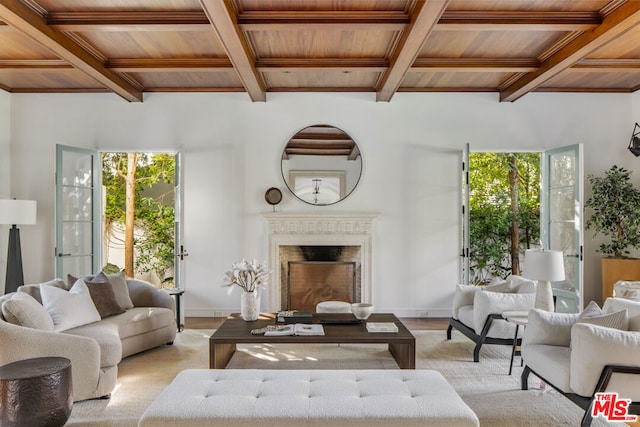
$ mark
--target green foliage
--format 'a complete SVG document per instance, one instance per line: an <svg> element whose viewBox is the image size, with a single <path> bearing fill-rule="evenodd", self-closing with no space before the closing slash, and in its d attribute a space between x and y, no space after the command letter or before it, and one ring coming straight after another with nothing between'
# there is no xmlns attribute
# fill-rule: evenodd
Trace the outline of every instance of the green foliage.
<svg viewBox="0 0 640 427"><path fill-rule="evenodd" d="M586 223L587 230L593 228L596 235L601 234L608 238L610 242L601 244L598 250L606 257L621 258L627 258L630 254L630 249L640 249L640 191L633 186L630 181L631 172L621 167L614 165L600 177L588 175L588 180L592 188L592 196L585 202L585 207L592 209L592 213Z"/></svg>
<svg viewBox="0 0 640 427"><path fill-rule="evenodd" d="M520 245L521 253L539 240L540 222L540 153L470 153L470 231L470 266L474 283L479 284L487 283L493 277L507 277L512 271L510 251L511 241L511 230L514 222L519 225ZM510 163L513 156L517 159L519 176L518 189L518 207L515 218L511 208L509 176Z"/></svg>
<svg viewBox="0 0 640 427"><path fill-rule="evenodd" d="M137 272L155 271L163 281L172 280L164 274L174 266L174 227L175 221L173 185L175 176L175 155L163 153L148 154L139 153L136 180L135 226L137 231L142 231L135 240L135 268ZM109 228L112 224L117 224L124 228L125 220L125 178L127 167L127 153L103 153L103 184L106 188L105 227Z"/></svg>

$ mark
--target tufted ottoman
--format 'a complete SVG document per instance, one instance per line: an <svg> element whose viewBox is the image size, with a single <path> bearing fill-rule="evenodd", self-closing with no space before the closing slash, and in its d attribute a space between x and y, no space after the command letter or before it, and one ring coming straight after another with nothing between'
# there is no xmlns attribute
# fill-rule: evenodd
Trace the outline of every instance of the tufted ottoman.
<svg viewBox="0 0 640 427"><path fill-rule="evenodd" d="M147 409L138 423L139 427L161 426L166 427L216 426L233 427L288 427L323 426L373 427L480 426L477 417L439 372L428 370L197 370L182 371Z"/></svg>

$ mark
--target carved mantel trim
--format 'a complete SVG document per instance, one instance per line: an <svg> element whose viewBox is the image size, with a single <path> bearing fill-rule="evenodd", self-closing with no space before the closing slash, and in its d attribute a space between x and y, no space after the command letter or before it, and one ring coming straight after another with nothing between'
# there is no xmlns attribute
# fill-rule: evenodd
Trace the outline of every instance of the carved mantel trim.
<svg viewBox="0 0 640 427"><path fill-rule="evenodd" d="M325 214L311 213L291 213L269 212L261 214L267 220L268 228L268 242L269 266L272 273L272 277L267 288L270 311L276 311L281 309L281 304L279 286L281 280L279 264L279 247L286 245L326 245L361 246L361 259L362 283L361 289L363 302L371 302L373 285L372 280L372 247L373 221L380 214L376 212L329 213Z"/></svg>

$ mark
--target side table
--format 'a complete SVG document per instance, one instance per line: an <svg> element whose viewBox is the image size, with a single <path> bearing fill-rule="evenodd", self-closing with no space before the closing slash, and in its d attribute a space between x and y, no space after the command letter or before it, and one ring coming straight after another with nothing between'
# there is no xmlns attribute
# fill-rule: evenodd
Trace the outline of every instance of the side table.
<svg viewBox="0 0 640 427"><path fill-rule="evenodd" d="M181 310L180 297L184 294L185 290L178 288L173 288L171 289L166 289L169 294L175 297L176 303L176 317L177 331L180 332L182 331L181 316Z"/></svg>
<svg viewBox="0 0 640 427"><path fill-rule="evenodd" d="M62 357L40 357L13 362L0 367L0 425L4 427L38 426L49 427L62 427L68 419L71 413L73 404L71 366L70 360Z"/></svg>
<svg viewBox="0 0 640 427"><path fill-rule="evenodd" d="M507 321L516 325L516 327L513 341L510 361L509 374L510 376L512 373L513 363L516 355L521 355L519 350L518 341L518 337L519 327L521 326L525 327L527 323L528 319L528 311L508 311L502 313L502 317Z"/></svg>

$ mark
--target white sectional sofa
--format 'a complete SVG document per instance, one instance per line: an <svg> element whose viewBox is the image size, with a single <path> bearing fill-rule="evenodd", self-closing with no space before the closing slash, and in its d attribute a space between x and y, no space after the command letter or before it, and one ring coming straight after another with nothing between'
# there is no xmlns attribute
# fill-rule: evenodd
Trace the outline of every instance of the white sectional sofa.
<svg viewBox="0 0 640 427"><path fill-rule="evenodd" d="M534 307L536 282L519 276L512 275L504 280L498 280L487 286L457 285L453 301L452 314L447 331L447 339L451 339L452 329L456 329L476 343L474 351L474 361L479 362L481 345L488 344L512 345L515 333L516 325L508 322L502 318L502 313L509 311L527 311Z"/></svg>
<svg viewBox="0 0 640 427"><path fill-rule="evenodd" d="M130 301L122 313L107 316L92 322L60 331L55 330L60 325L54 324L43 304L42 297L43 287L48 286L71 293L63 281L59 279L42 284L22 286L18 291L0 297L0 365L35 357L56 356L70 358L72 366L73 398L76 401L109 396L116 384L117 366L122 358L160 345L171 344L175 338L177 330L175 319L175 301L168 293L142 281L122 278L124 289ZM75 306L80 304L72 301ZM47 294L52 289L46 289Z"/></svg>
<svg viewBox="0 0 640 427"><path fill-rule="evenodd" d="M536 309L530 311L522 343L521 352L525 365L521 379L522 390L528 389L528 377L532 372L585 410L581 426L590 426L592 419L590 408L597 392L617 392L620 399L632 399L631 412L637 415L640 411L640 302L618 298L608 298L601 310L595 305L597 312L593 314L592 303L580 314L551 313Z"/></svg>

